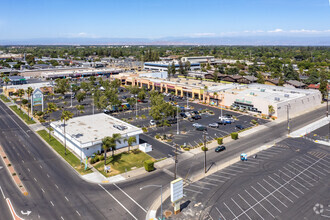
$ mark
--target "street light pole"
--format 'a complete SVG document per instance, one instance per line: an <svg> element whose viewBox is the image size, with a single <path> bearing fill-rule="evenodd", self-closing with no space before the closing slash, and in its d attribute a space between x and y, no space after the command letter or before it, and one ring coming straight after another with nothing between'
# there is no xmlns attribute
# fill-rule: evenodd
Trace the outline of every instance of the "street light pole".
<svg viewBox="0 0 330 220"><path fill-rule="evenodd" d="M136 120L137 118L137 107L138 109L137 102L137 95L135 95L136 101Z"/></svg>
<svg viewBox="0 0 330 220"><path fill-rule="evenodd" d="M176 105L177 109L177 119L176 117L177 123L177 135L181 134L180 133L179 128L179 119L178 115L179 105Z"/></svg>
<svg viewBox="0 0 330 220"><path fill-rule="evenodd" d="M204 136L204 171L206 174L206 131L203 132Z"/></svg>
<svg viewBox="0 0 330 220"><path fill-rule="evenodd" d="M288 135L290 135L290 122L289 113L289 109L290 107L288 103L287 108L287 123Z"/></svg>
<svg viewBox="0 0 330 220"><path fill-rule="evenodd" d="M140 190L141 190L148 187L159 187L161 190L161 220L163 220L163 210L162 203L163 205L162 192L162 185L147 185L140 188Z"/></svg>
<svg viewBox="0 0 330 220"><path fill-rule="evenodd" d="M174 181L176 179L177 173L177 152L178 144L176 144L175 147L176 151L175 149L175 167L174 170L175 168L174 173Z"/></svg>
<svg viewBox="0 0 330 220"><path fill-rule="evenodd" d="M72 88L72 83L71 86L71 108L72 106L72 95L73 97Z"/></svg>

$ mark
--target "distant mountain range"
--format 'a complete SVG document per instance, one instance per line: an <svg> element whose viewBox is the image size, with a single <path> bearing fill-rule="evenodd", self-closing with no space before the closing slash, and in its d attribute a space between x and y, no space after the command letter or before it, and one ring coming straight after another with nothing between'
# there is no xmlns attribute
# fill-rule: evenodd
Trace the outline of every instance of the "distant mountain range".
<svg viewBox="0 0 330 220"><path fill-rule="evenodd" d="M304 46L330 46L330 37L328 36L317 37L313 36L305 37L277 36L273 36L269 37L265 36L250 36L246 37L200 37L196 38L190 37L170 37L153 39L143 38L39 38L19 40L0 40L0 45L249 45L253 46L266 45L281 45Z"/></svg>

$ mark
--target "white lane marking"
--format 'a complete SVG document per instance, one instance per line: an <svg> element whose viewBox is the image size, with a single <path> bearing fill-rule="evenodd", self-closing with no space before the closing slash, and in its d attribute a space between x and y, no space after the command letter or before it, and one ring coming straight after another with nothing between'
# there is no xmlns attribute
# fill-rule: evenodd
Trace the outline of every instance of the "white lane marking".
<svg viewBox="0 0 330 220"><path fill-rule="evenodd" d="M221 213L217 207L215 207L218 212L222 217L224 220L226 220L222 213ZM219 219L221 219L220 217Z"/></svg>
<svg viewBox="0 0 330 220"><path fill-rule="evenodd" d="M289 190L285 187L282 187L285 189L297 198L300 198L298 196ZM267 176L279 185L281 185L281 184L270 176Z"/></svg>
<svg viewBox="0 0 330 220"><path fill-rule="evenodd" d="M273 213L270 213L268 209L266 209L260 202L259 204L262 208L268 212L268 215L269 213L272 217L272 218L276 219L275 218L272 214ZM245 191L246 193L257 202L256 204L258 204L258 202L257 199L255 199L246 189ZM253 208L255 207L253 206L249 206ZM268 199L265 200L268 201L270 203ZM258 193L260 194L259 191Z"/></svg>
<svg viewBox="0 0 330 220"><path fill-rule="evenodd" d="M47 177L50 178L49 174L47 174Z"/></svg>
<svg viewBox="0 0 330 220"><path fill-rule="evenodd" d="M239 165L232 164L231 166L230 164L230 167L244 169L250 169L247 167L242 167Z"/></svg>
<svg viewBox="0 0 330 220"><path fill-rule="evenodd" d="M76 210L76 213L80 216L82 215Z"/></svg>
<svg viewBox="0 0 330 220"><path fill-rule="evenodd" d="M227 170L236 172L240 173L244 171L232 169L227 167L227 168L224 169Z"/></svg>
<svg viewBox="0 0 330 220"><path fill-rule="evenodd" d="M299 182L295 180L293 180L301 186L308 190L310 190L305 186L303 185ZM284 173L285 172L279 171L280 172L286 176L290 179L291 177ZM278 175L277 174L273 174L275 175L282 179L286 182L286 180L285 180ZM303 192L296 188L296 189L302 193L303 195L304 193ZM291 185L293 186L292 183Z"/></svg>
<svg viewBox="0 0 330 220"><path fill-rule="evenodd" d="M98 184L102 189L116 201L124 210L128 213L136 220L138 220L124 205L119 201L109 192L100 184Z"/></svg>
<svg viewBox="0 0 330 220"><path fill-rule="evenodd" d="M5 111L0 105L0 107L3 111L7 113L7 114L17 126L21 128L21 129L26 135L27 136L30 138L30 137L24 129L12 118L10 114L9 115L7 111Z"/></svg>
<svg viewBox="0 0 330 220"><path fill-rule="evenodd" d="M61 215L61 219L64 220L64 219Z"/></svg>
<svg viewBox="0 0 330 220"><path fill-rule="evenodd" d="M0 185L0 190L4 199L5 199L5 196L1 186Z"/></svg>
<svg viewBox="0 0 330 220"><path fill-rule="evenodd" d="M148 212L138 203L130 196L124 191L114 183L112 184L115 186L123 193L130 199L138 206L146 213Z"/></svg>
<svg viewBox="0 0 330 220"><path fill-rule="evenodd" d="M226 207L232 214L235 218L236 220L237 217L232 211L226 204L227 203L223 203Z"/></svg>
<svg viewBox="0 0 330 220"><path fill-rule="evenodd" d="M53 207L54 205L52 201L51 200L50 202Z"/></svg>
<svg viewBox="0 0 330 220"><path fill-rule="evenodd" d="M55 186L58 190L60 188L55 184Z"/></svg>
<svg viewBox="0 0 330 220"><path fill-rule="evenodd" d="M259 162L249 160L244 162L245 163L250 163L255 164L259 164ZM258 159L259 161L259 158Z"/></svg>
<svg viewBox="0 0 330 220"><path fill-rule="evenodd" d="M184 189L184 190L189 191L200 194L204 194L202 192L189 189L185 188Z"/></svg>
<svg viewBox="0 0 330 220"><path fill-rule="evenodd" d="M27 168L28 172L30 172L30 170L31 169Z"/></svg>
<svg viewBox="0 0 330 220"><path fill-rule="evenodd" d="M210 190L212 189L205 187L191 184L188 186L191 186L203 189Z"/></svg>
<svg viewBox="0 0 330 220"><path fill-rule="evenodd" d="M239 206L239 208L243 213L243 209L236 203L236 201L231 198L231 200L235 203L238 208ZM252 220L246 212L245 214L250 220Z"/></svg>
<svg viewBox="0 0 330 220"><path fill-rule="evenodd" d="M298 177L304 172L308 169L315 164L317 164L321 159L322 161L322 158L318 160L308 167L293 177L285 183L283 184L279 187L264 198L255 204L254 206L262 201L277 191L285 185L289 183L294 179L297 177ZM250 210L251 208L251 207L247 209L243 212L246 212ZM241 213L238 217L237 215L237 218L244 214L245 213Z"/></svg>
<svg viewBox="0 0 330 220"><path fill-rule="evenodd" d="M285 204L280 200L273 194L271 195L284 206L287 208L287 205ZM256 183L263 188L268 194L270 194L272 193L268 190L262 185L258 182Z"/></svg>
<svg viewBox="0 0 330 220"><path fill-rule="evenodd" d="M204 179L207 179L212 181L224 183L225 181L215 179L207 177Z"/></svg>
<svg viewBox="0 0 330 220"><path fill-rule="evenodd" d="M238 195L247 205L251 207L251 206L239 193ZM254 211L260 218L264 220L264 219L253 207L252 210L254 210Z"/></svg>
<svg viewBox="0 0 330 220"><path fill-rule="evenodd" d="M67 197L65 196L64 196L67 201L69 201Z"/></svg>
<svg viewBox="0 0 330 220"><path fill-rule="evenodd" d="M40 164L40 168L42 169L43 168Z"/></svg>
<svg viewBox="0 0 330 220"><path fill-rule="evenodd" d="M42 187L41 189L44 194L45 192L43 188Z"/></svg>
<svg viewBox="0 0 330 220"><path fill-rule="evenodd" d="M268 203L272 205L277 211L281 213L281 210L271 202L271 201L258 191L257 192L257 188L256 190L252 185L251 188L253 188L263 199L266 198L265 200L269 202Z"/></svg>
<svg viewBox="0 0 330 220"><path fill-rule="evenodd" d="M33 159L36 160L35 156Z"/></svg>
<svg viewBox="0 0 330 220"><path fill-rule="evenodd" d="M280 191L277 191L282 195L288 200L292 203L294 202ZM269 182L264 179L262 180L267 183L269 185L274 189L276 189L276 187L275 187L269 183ZM282 188L287 189L285 187Z"/></svg>
<svg viewBox="0 0 330 220"><path fill-rule="evenodd" d="M35 178L34 179L37 183L37 179Z"/></svg>
<svg viewBox="0 0 330 220"><path fill-rule="evenodd" d="M21 161L24 163L24 160Z"/></svg>
<svg viewBox="0 0 330 220"><path fill-rule="evenodd" d="M314 170L317 171L319 173L325 176L327 175L319 171L320 171L313 167L311 167ZM303 163L303 161L300 161L300 160L296 159L297 161L299 161L300 163ZM305 160L304 158L301 158L302 159ZM322 168L323 170L325 170ZM308 161L310 163L310 162ZM307 160L306 160L307 161ZM317 165L318 166L318 165Z"/></svg>
<svg viewBox="0 0 330 220"><path fill-rule="evenodd" d="M306 169L304 167L298 164L293 161L292 162L292 163L299 167L303 169ZM316 177L321 178L319 176L315 174L308 170L307 171L313 175L318 176ZM308 166L308 165L307 164L307 166ZM312 168L312 167L311 166L311 168Z"/></svg>

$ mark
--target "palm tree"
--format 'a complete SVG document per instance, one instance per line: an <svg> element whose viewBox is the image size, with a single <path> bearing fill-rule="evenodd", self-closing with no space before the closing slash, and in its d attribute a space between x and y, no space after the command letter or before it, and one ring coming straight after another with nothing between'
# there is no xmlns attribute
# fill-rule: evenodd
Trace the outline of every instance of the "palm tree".
<svg viewBox="0 0 330 220"><path fill-rule="evenodd" d="M32 87L28 87L26 91L26 93L28 96L28 101L30 101L30 97L32 94L34 90ZM29 115L29 106L28 108L28 117Z"/></svg>
<svg viewBox="0 0 330 220"><path fill-rule="evenodd" d="M61 120L62 121L64 121L64 135L65 151L65 156L66 154L66 140L65 133L66 135L65 126L65 122L66 122L72 118L73 117L73 113L69 111L62 111Z"/></svg>
<svg viewBox="0 0 330 220"><path fill-rule="evenodd" d="M20 108L21 110L22 97L25 93L24 89L19 89L18 91L18 95L20 98Z"/></svg>
<svg viewBox="0 0 330 220"><path fill-rule="evenodd" d="M111 145L111 137L107 136L106 138L105 136L102 140L102 147L104 151L104 156L105 162L104 160L104 165L106 165L106 154L109 149L110 149Z"/></svg>
<svg viewBox="0 0 330 220"><path fill-rule="evenodd" d="M54 112L58 109L57 108L56 104L52 103L47 103L46 115L47 114L48 114L49 120L49 139L51 138L50 129L50 125L51 117L50 117L52 112Z"/></svg>
<svg viewBox="0 0 330 220"><path fill-rule="evenodd" d="M110 148L112 152L112 157L114 156L114 152L116 149L117 142L121 143L120 138L121 140L121 135L117 133L115 133L115 135L114 133L110 139L111 140L110 143Z"/></svg>
<svg viewBox="0 0 330 220"><path fill-rule="evenodd" d="M272 105L268 105L268 110L269 116L270 116L275 113L274 107Z"/></svg>
<svg viewBox="0 0 330 220"><path fill-rule="evenodd" d="M10 79L6 76L4 80L4 81L6 84L6 92L7 90L7 86L9 81L10 83Z"/></svg>
<svg viewBox="0 0 330 220"><path fill-rule="evenodd" d="M130 138L123 140L126 141L127 141L128 145L128 153L130 151L130 147L134 144L132 143L136 143L136 137L134 136L133 136L129 137Z"/></svg>

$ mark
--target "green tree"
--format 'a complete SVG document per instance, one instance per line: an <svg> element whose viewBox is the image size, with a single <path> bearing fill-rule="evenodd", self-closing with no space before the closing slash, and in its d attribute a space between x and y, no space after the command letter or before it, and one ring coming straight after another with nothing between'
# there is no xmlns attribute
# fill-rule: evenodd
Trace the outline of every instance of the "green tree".
<svg viewBox="0 0 330 220"><path fill-rule="evenodd" d="M146 92L143 90L139 92L137 96L140 100L144 100L146 97Z"/></svg>
<svg viewBox="0 0 330 220"><path fill-rule="evenodd" d="M176 68L174 62L172 62L171 67L171 73L173 77L176 73Z"/></svg>
<svg viewBox="0 0 330 220"><path fill-rule="evenodd" d="M311 69L308 71L309 75L308 80L307 78L307 82L311 84L315 84L319 83L320 79L318 78L320 77L318 71L314 68L312 69Z"/></svg>
<svg viewBox="0 0 330 220"><path fill-rule="evenodd" d="M213 81L216 82L218 81L218 74L215 70L212 75L213 75Z"/></svg>
<svg viewBox="0 0 330 220"><path fill-rule="evenodd" d="M51 113L56 111L57 109L57 108L56 104L49 102L47 103L46 114L48 115L48 119L49 135L49 140L51 137L51 132L50 134L51 129L50 129Z"/></svg>
<svg viewBox="0 0 330 220"><path fill-rule="evenodd" d="M105 136L102 140L102 147L104 151L104 160L105 158L104 163L104 165L106 165L106 161L107 151L111 148L112 144L111 146L112 142L111 144L112 138L108 136L106 138Z"/></svg>
<svg viewBox="0 0 330 220"><path fill-rule="evenodd" d="M284 76L286 80L299 80L299 74L295 71L294 70L292 65L291 64L289 65L285 65L283 69Z"/></svg>
<svg viewBox="0 0 330 220"><path fill-rule="evenodd" d="M23 97L25 93L24 89L19 89L17 93L20 98L20 102L22 100L22 96ZM21 102L20 103L20 110L21 108Z"/></svg>
<svg viewBox="0 0 330 220"><path fill-rule="evenodd" d="M319 91L321 92L323 100L326 98L328 98L328 94L326 93L328 93L327 88L328 85L327 76L326 72L322 70L320 73L320 84Z"/></svg>
<svg viewBox="0 0 330 220"><path fill-rule="evenodd" d="M59 93L63 95L68 91L70 87L69 80L67 79L61 79L59 78L55 80L56 84L55 89L56 93Z"/></svg>
<svg viewBox="0 0 330 220"><path fill-rule="evenodd" d="M78 92L76 96L77 100L79 103L83 101L86 97L86 93L84 92Z"/></svg>
<svg viewBox="0 0 330 220"><path fill-rule="evenodd" d="M6 78L5 76L4 81L6 85L6 89L7 91L7 86L10 81L10 80L7 76Z"/></svg>
<svg viewBox="0 0 330 220"><path fill-rule="evenodd" d="M185 71L187 74L189 70L190 72L191 67L191 63L188 61L186 61L184 65L185 69Z"/></svg>
<svg viewBox="0 0 330 220"><path fill-rule="evenodd" d="M134 136L132 136L130 137L129 138L124 140L125 141L127 141L128 145L128 153L130 150L130 148L133 144L134 143L138 142L136 141L136 137Z"/></svg>
<svg viewBox="0 0 330 220"><path fill-rule="evenodd" d="M121 140L121 135L118 133L114 133L110 139L110 148L112 152L112 158L114 155L114 151L116 150L117 146L117 142L120 143L121 143L120 138Z"/></svg>
<svg viewBox="0 0 330 220"><path fill-rule="evenodd" d="M28 101L30 101L30 98L34 90L32 87L28 87L26 90L26 94L28 95ZM28 106L28 118L29 116L29 104Z"/></svg>
<svg viewBox="0 0 330 220"><path fill-rule="evenodd" d="M81 112L85 109L83 105L76 105L77 112L77 116L79 116L79 112Z"/></svg>
<svg viewBox="0 0 330 220"><path fill-rule="evenodd" d="M257 83L264 84L265 82L263 75L261 73L257 73Z"/></svg>
<svg viewBox="0 0 330 220"><path fill-rule="evenodd" d="M172 72L171 66L169 65L168 64L167 71L168 78L171 78Z"/></svg>
<svg viewBox="0 0 330 220"><path fill-rule="evenodd" d="M272 105L268 105L268 112L269 116L272 116L275 112L275 110L273 106Z"/></svg>
<svg viewBox="0 0 330 220"><path fill-rule="evenodd" d="M69 111L62 111L61 117L61 121L65 122L64 123L64 135L65 151L65 156L66 154L66 127L65 123L71 119L73 117L73 113Z"/></svg>

